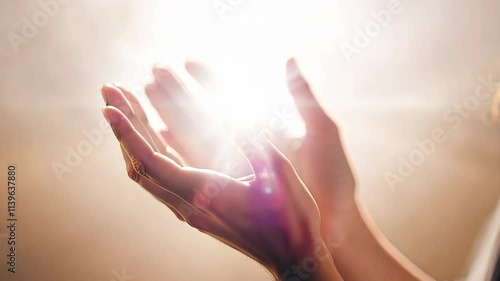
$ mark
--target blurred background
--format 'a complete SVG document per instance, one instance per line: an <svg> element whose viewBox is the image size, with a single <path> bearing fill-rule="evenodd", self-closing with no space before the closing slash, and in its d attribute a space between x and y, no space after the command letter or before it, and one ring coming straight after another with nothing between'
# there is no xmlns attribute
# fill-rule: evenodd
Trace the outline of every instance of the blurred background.
<svg viewBox="0 0 500 281"><path fill-rule="evenodd" d="M197 59L213 67L222 83L239 84L234 94L262 100L270 95L286 97L284 65L288 57L295 56L319 98L341 127L345 145L357 177L359 198L383 233L407 257L437 280L454 280L464 275L481 229L500 200L500 125L489 116L495 105L493 85L483 80L500 81L500 0L466 0L418 1L404 0L330 1L185 0L103 1L52 0L29 1L0 1L0 102L0 180L6 182L8 164L17 165L17 274L7 273L7 187L0 187L0 280L63 280L86 281L163 280L270 280L270 276L250 259L178 221L171 212L127 178L119 147L109 130L102 128L100 84L117 81L134 88L137 94L150 77L150 68L157 62L179 67L185 58ZM435 129L441 129L447 137L401 181L392 186L386 179L389 172L397 175L402 161L420 149L416 143L431 138ZM478 87L483 92L482 100L473 99Z"/></svg>

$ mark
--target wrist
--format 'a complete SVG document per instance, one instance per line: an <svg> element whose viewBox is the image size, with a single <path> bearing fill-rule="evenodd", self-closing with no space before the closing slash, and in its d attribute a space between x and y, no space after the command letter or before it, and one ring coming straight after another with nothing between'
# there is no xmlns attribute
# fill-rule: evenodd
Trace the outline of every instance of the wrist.
<svg viewBox="0 0 500 281"><path fill-rule="evenodd" d="M297 281L301 280L316 281L335 281L342 280L333 262L332 257L323 239L318 237L312 247L300 253L293 258L286 262L282 261L274 264L271 270L276 280L283 281Z"/></svg>
<svg viewBox="0 0 500 281"><path fill-rule="evenodd" d="M342 209L336 209L333 213L334 215L328 218L322 218L322 224L321 228L322 236L330 253L335 260L335 254L341 249L346 248L350 244L351 240L356 239L357 234L364 231L366 227L366 223L363 217L361 209L354 198L348 204L344 204Z"/></svg>
<svg viewBox="0 0 500 281"><path fill-rule="evenodd" d="M360 210L358 204L353 196L347 200L343 200L342 204L337 204L334 206L330 205L325 207L320 208L321 212L321 234L328 247L328 242L327 238L337 238L340 236L344 236L345 233L352 231L353 223L358 223L360 220Z"/></svg>

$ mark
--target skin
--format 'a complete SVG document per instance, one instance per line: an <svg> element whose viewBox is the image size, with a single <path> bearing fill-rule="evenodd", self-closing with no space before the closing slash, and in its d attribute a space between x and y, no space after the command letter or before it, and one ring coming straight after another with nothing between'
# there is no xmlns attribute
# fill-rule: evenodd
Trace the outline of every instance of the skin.
<svg viewBox="0 0 500 281"><path fill-rule="evenodd" d="M140 104L117 86L105 85L102 89L103 97L107 105L102 112L110 124L120 144L129 177L170 208L179 217L193 227L223 242L254 259L268 269L277 280L297 280L288 278L296 276L310 280L342 280L334 266L330 255L318 255L322 251L326 251L326 246L322 240L319 230L320 218L316 203L288 160L277 148L267 141L254 146L252 150L245 149L245 156L254 173L253 179L238 179L216 171L182 166L183 161L178 154L170 152L168 145L153 135L144 118ZM307 261L315 262L314 270L304 271L299 268Z"/></svg>
<svg viewBox="0 0 500 281"><path fill-rule="evenodd" d="M160 134L159 140L147 138L147 134L159 136L149 129L142 129L135 116L148 128L143 111L123 87L118 88L124 97L108 103L119 109L107 108L104 116L118 115L122 111L153 151L159 151L179 167L183 165L200 168L208 168L225 174L235 178L243 177L233 186L256 181L252 187L261 189L268 184L261 180L262 175L277 175L270 186L282 186L270 195L260 194L258 202L267 202L261 207L278 204L286 209L273 209L279 217L292 217L299 220L273 231L286 230L277 237L295 237L292 241L306 240L296 244L304 246L292 247L292 262L282 249L275 249L273 254L265 254L255 248L258 241L246 241L233 233L240 229L232 224L221 224L219 216L225 216L223 210L232 210L233 202L239 202L233 207L246 208L249 213L233 213L239 222L257 210L248 208L248 199L256 195L235 195L223 189L228 196L217 196L208 202L216 201L219 219L211 219L202 211L180 195L158 182L154 184L171 192L159 197L160 188L150 186L149 182L155 182L149 174L145 180L143 174L136 175L130 152L124 154L130 176L173 210L179 218L250 256L267 267L278 278L289 269L301 280L306 278L290 264L297 264L312 252L321 265L328 264L332 271L330 278L323 280L338 280L337 268L344 280L355 281L373 280L427 281L433 280L413 265L383 238L356 201L354 177L343 148L338 127L321 107L299 69L295 60L291 59L287 64L288 87L306 127L306 133L299 141L288 139L284 133L273 139L275 147L267 142L249 147L237 141L233 142L223 128L215 122L172 70L162 67L154 67L155 82L145 87L147 95L169 129ZM217 84L208 68L196 62L186 62L186 69L208 92L217 93ZM328 262L318 254L326 251L334 262ZM275 245L270 235L263 235L261 239ZM300 232L304 220L309 222L306 232ZM199 172L191 172L190 168L183 168L195 179ZM104 86L103 93L105 98L111 90ZM118 134L123 149L123 134ZM123 108L128 101L132 109ZM207 223L212 231L205 231ZM187 202L189 207L178 207ZM171 194L177 195L180 199L173 198ZM252 166L246 162L245 154ZM287 266L275 265L282 262ZM245 176L253 173L251 168L256 176ZM273 220L269 225L279 223ZM323 266L316 272L323 272Z"/></svg>

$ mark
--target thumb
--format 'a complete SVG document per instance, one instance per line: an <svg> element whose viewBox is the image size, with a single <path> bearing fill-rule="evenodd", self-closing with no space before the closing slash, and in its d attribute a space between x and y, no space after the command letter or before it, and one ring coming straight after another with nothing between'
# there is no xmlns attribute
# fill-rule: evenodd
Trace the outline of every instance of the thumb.
<svg viewBox="0 0 500 281"><path fill-rule="evenodd" d="M280 174L288 167L293 168L288 160L271 142L264 134L258 132L257 136L244 138L240 135L235 141L238 146L249 162L254 172L256 180L266 179L276 174Z"/></svg>
<svg viewBox="0 0 500 281"><path fill-rule="evenodd" d="M216 80L211 70L205 65L199 62L192 60L187 60L185 63L185 67L188 73L206 90L210 92L215 91L216 87Z"/></svg>
<svg viewBox="0 0 500 281"><path fill-rule="evenodd" d="M309 133L314 132L323 132L329 128L335 129L335 124L328 116L314 96L307 82L304 78L294 58L288 59L286 70L287 74L288 86L290 93L291 93L297 108L305 123L306 129Z"/></svg>

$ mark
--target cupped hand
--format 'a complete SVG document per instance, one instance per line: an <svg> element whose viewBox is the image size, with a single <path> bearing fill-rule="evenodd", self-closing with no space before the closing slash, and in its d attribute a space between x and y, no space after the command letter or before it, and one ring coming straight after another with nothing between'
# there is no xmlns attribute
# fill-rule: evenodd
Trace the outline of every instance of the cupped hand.
<svg viewBox="0 0 500 281"><path fill-rule="evenodd" d="M320 236L320 219L318 207L307 189L296 173L292 165L283 154L269 142L260 143L250 150L245 148L244 153L254 172L253 179L239 180L225 174L211 170L182 167L182 159L175 159L175 153L166 153L165 149L158 148L157 140L146 127L138 114L142 115L140 106L135 108L124 90L111 86L104 86L102 90L107 106L102 112L110 124L121 146L129 177L138 183L155 197L175 211L188 223L195 228L214 237L251 257L262 264L277 276L290 272L290 269L315 253ZM327 264L314 272L324 277L336 274L329 256ZM331 280L339 280L337 276Z"/></svg>
<svg viewBox="0 0 500 281"><path fill-rule="evenodd" d="M304 136L299 140L289 138L285 129L274 133L273 142L289 159L312 194L320 209L323 238L327 240L338 240L336 229L341 228L347 218L346 214L357 208L354 197L355 183L353 174L343 148L338 127L321 106L300 71L295 60L291 58L287 63L286 69L288 81L288 87L300 115L305 123L306 131ZM186 62L186 69L201 85L212 91L216 90L213 76L208 68L197 62ZM164 84L164 88L168 90L170 88Z"/></svg>

